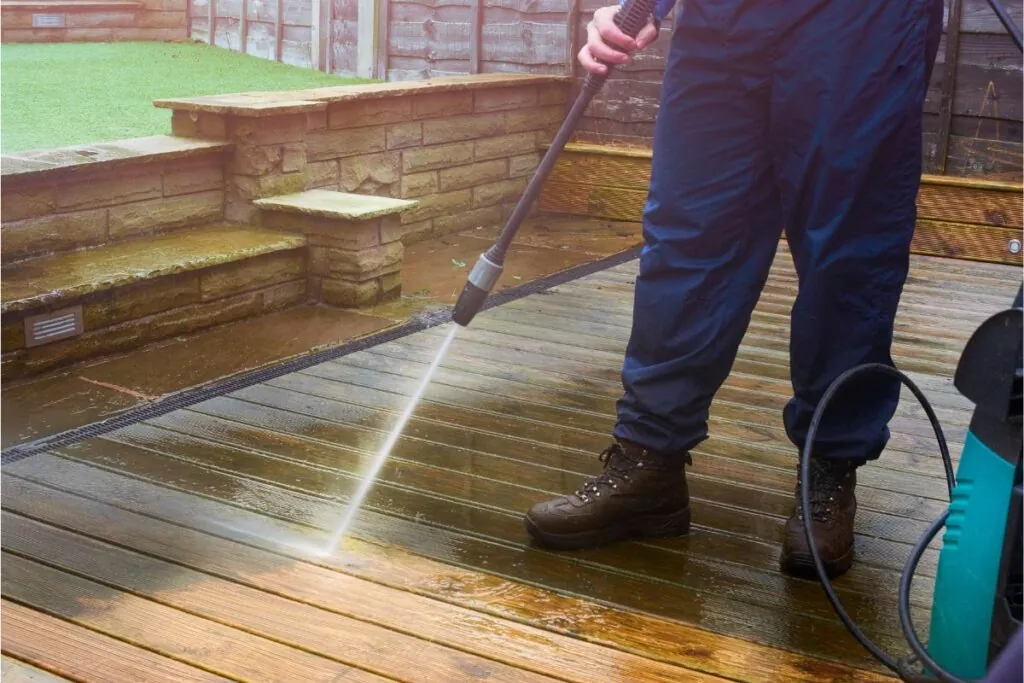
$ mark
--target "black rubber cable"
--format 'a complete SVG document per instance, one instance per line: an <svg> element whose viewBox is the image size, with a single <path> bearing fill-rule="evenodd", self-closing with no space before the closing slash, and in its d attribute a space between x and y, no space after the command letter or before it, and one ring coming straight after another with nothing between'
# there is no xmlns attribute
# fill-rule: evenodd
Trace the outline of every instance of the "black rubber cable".
<svg viewBox="0 0 1024 683"><path fill-rule="evenodd" d="M864 634L848 614L837 596L825 569L815 542L812 515L808 514L810 508L810 491L808 486L811 457L816 436L825 411L834 396L843 386L857 375L875 371L894 377L910 389L923 408L934 431L944 466L950 499L955 485L955 475L947 443L937 416L924 394L910 378L894 367L879 363L870 363L854 367L837 377L828 388L815 409L801 454L799 488L805 533L819 580L835 612L856 640L887 668L902 676L900 666ZM925 549L945 523L949 513L948 509L942 516L935 520L913 548L902 573L898 594L898 605L901 625L904 635L915 654L942 683L969 683L942 669L930 656L914 630L909 608L910 588L914 572Z"/></svg>
<svg viewBox="0 0 1024 683"><path fill-rule="evenodd" d="M932 540L944 526L949 515L948 509L940 517L933 521L914 547L907 561L902 574L898 594L898 606L900 622L904 635L916 656L937 678L945 683L969 683L942 669L929 654L917 635L910 612L909 598L913 576L919 562L926 548Z"/></svg>

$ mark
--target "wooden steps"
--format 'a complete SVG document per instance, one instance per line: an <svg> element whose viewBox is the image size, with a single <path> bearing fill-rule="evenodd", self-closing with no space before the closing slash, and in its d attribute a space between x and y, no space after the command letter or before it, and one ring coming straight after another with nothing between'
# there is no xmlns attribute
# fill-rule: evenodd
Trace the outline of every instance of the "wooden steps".
<svg viewBox="0 0 1024 683"><path fill-rule="evenodd" d="M253 202L262 212L262 224L271 229L302 233L309 241L309 280L311 297L331 305L346 307L366 306L399 297L401 293L401 269L403 254L401 215L417 206L418 201L350 193L321 189L314 189L302 192L260 199Z"/></svg>
<svg viewBox="0 0 1024 683"><path fill-rule="evenodd" d="M306 299L306 237L292 233L257 230L250 227L215 225L77 251L54 254L8 265L2 268L3 372L7 380L74 361L119 350L294 304Z"/></svg>
<svg viewBox="0 0 1024 683"><path fill-rule="evenodd" d="M943 176L924 175L917 201L918 223L911 250L917 254L1019 265L1023 263L1024 186L1019 183L1000 182ZM614 220L641 221L650 178L652 153L648 148L570 143L561 155L544 187L538 206L543 212Z"/></svg>

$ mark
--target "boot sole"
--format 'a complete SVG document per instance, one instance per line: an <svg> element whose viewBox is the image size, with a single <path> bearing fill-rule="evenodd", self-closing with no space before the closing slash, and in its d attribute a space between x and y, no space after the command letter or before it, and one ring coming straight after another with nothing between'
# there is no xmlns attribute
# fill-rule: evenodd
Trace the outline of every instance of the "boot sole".
<svg viewBox="0 0 1024 683"><path fill-rule="evenodd" d="M527 514L523 520L527 532L540 546L560 550L574 550L595 547L632 538L658 538L682 536L689 534L691 514L688 508L666 515L648 516L635 518L626 523L601 529L565 534L544 532Z"/></svg>
<svg viewBox="0 0 1024 683"><path fill-rule="evenodd" d="M815 580L819 578L813 557L810 553L787 552L783 551L780 556L780 567L782 571L797 577ZM852 567L854 551L852 547L838 558L829 562L823 561L823 566L829 579L837 578L847 572Z"/></svg>

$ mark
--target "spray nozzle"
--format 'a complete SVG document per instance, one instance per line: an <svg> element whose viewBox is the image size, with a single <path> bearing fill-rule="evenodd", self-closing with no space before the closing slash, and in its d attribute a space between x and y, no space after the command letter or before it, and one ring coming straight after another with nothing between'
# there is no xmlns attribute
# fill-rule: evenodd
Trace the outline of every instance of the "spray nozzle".
<svg viewBox="0 0 1024 683"><path fill-rule="evenodd" d="M465 328L480 310L491 290L503 272L503 265L493 262L486 253L480 256L470 273L467 282L456 303L453 311L452 320Z"/></svg>

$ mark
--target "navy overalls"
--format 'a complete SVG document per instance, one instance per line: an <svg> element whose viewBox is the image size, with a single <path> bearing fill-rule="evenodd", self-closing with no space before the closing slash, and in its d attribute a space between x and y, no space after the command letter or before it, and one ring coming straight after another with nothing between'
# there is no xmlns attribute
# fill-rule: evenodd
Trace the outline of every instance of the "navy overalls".
<svg viewBox="0 0 1024 683"><path fill-rule="evenodd" d="M634 320L622 374L625 393L619 404L615 435L659 452L686 452L707 437L708 405L728 374L771 265L783 228L799 276L799 293L791 314L790 360L793 396L782 414L788 437L801 448L816 403L836 376L859 363L890 363L894 318L907 274L922 164L922 108L942 28L943 0L684 0L680 3L665 74L654 139L652 177L643 217L644 242L635 292ZM832 402L818 436L820 455L863 461L878 458L889 437L887 424L896 409L901 386L894 380L866 379ZM672 3L662 0L656 18L664 17Z"/></svg>

